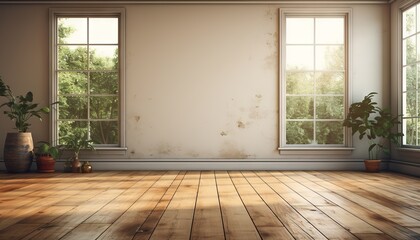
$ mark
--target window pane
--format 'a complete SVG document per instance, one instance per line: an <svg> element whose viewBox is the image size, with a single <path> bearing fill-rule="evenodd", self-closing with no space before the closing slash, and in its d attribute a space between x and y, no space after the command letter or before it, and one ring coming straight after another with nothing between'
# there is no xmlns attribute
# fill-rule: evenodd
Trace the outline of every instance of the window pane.
<svg viewBox="0 0 420 240"><path fill-rule="evenodd" d="M313 75L312 73L302 72L289 72L287 73L286 74L286 94L312 94L314 91L314 84Z"/></svg>
<svg viewBox="0 0 420 240"><path fill-rule="evenodd" d="M416 142L417 136L417 119L413 118L415 119L408 118L410 119L403 119L403 129L405 130L404 133L404 144L411 145L417 145L417 140Z"/></svg>
<svg viewBox="0 0 420 240"><path fill-rule="evenodd" d="M416 15L417 21L416 32L419 33L420 31L420 26L419 28L420 24L420 7L416 6L417 11Z"/></svg>
<svg viewBox="0 0 420 240"><path fill-rule="evenodd" d="M404 116L407 117L413 117L417 116L417 96L416 91L408 91L405 93L403 93L403 97L405 98L405 109Z"/></svg>
<svg viewBox="0 0 420 240"><path fill-rule="evenodd" d="M344 108L343 97L341 96L324 96L322 97L316 97L316 118L319 119L343 119L344 117Z"/></svg>
<svg viewBox="0 0 420 240"><path fill-rule="evenodd" d="M67 16L60 10L60 13L54 12L56 22L54 31L57 37L53 45L56 61L53 88L57 90L54 97L54 101L58 101L56 118L54 123L57 128L59 137L82 131L87 137L96 141L96 143L118 145L120 138L120 125L119 118L121 109L119 92L120 74L120 39L124 29L120 29L120 13L105 15L103 11L92 8L92 14L84 11L77 15L69 12Z"/></svg>
<svg viewBox="0 0 420 240"><path fill-rule="evenodd" d="M87 94L88 85L87 84L87 73L71 72L59 72L58 74L58 78L59 94Z"/></svg>
<svg viewBox="0 0 420 240"><path fill-rule="evenodd" d="M89 43L92 44L117 44L118 42L118 18L89 18Z"/></svg>
<svg viewBox="0 0 420 240"><path fill-rule="evenodd" d="M89 68L93 70L117 70L118 68L118 46L90 46L90 57Z"/></svg>
<svg viewBox="0 0 420 240"><path fill-rule="evenodd" d="M344 44L344 18L318 18L317 17L315 26L316 32L315 36L316 42L316 44Z"/></svg>
<svg viewBox="0 0 420 240"><path fill-rule="evenodd" d="M83 96L80 97L76 96L60 96L59 99L60 104L59 107L59 119L86 119L87 117L87 97Z"/></svg>
<svg viewBox="0 0 420 240"><path fill-rule="evenodd" d="M92 72L90 75L90 92L93 94L118 94L118 73L110 72Z"/></svg>
<svg viewBox="0 0 420 240"><path fill-rule="evenodd" d="M294 18L290 17L292 18L286 18L286 43L289 44L309 44L313 43L314 35L314 19L312 18Z"/></svg>
<svg viewBox="0 0 420 240"><path fill-rule="evenodd" d="M411 8L410 9L403 12L403 37L405 37L415 33L416 29L416 8L415 6Z"/></svg>
<svg viewBox="0 0 420 240"><path fill-rule="evenodd" d="M111 96L108 96L104 97L91 97L90 108L90 112L91 118L96 119L117 119L118 117L118 97Z"/></svg>
<svg viewBox="0 0 420 240"><path fill-rule="evenodd" d="M58 69L61 70L86 70L87 68L87 47L77 46L59 46L58 49Z"/></svg>
<svg viewBox="0 0 420 240"><path fill-rule="evenodd" d="M413 36L403 41L403 65L414 63L416 60L416 36Z"/></svg>
<svg viewBox="0 0 420 240"><path fill-rule="evenodd" d="M65 137L72 135L77 132L85 133L81 135L83 135L87 136L88 125L86 121L60 121L58 122L59 136L59 144L66 144L65 140Z"/></svg>
<svg viewBox="0 0 420 240"><path fill-rule="evenodd" d="M87 42L87 18L58 18L58 24L57 29L58 27L57 35L59 44L86 44Z"/></svg>
<svg viewBox="0 0 420 240"><path fill-rule="evenodd" d="M316 93L319 94L344 94L345 86L344 82L345 84L344 72L324 72L320 73L316 73Z"/></svg>
<svg viewBox="0 0 420 240"><path fill-rule="evenodd" d="M420 120L416 118L417 119L413 119L414 124L412 124L416 126L414 128L416 132L415 135L415 143L418 147L420 144Z"/></svg>
<svg viewBox="0 0 420 240"><path fill-rule="evenodd" d="M311 46L287 46L286 49L286 70L313 70L314 68L314 48Z"/></svg>
<svg viewBox="0 0 420 240"><path fill-rule="evenodd" d="M336 122L331 121L327 122L316 122L316 138L317 144L343 144L344 142L344 133L343 129L342 122Z"/></svg>
<svg viewBox="0 0 420 240"><path fill-rule="evenodd" d="M412 66L413 70L412 71L416 72L417 69L417 75L413 74L414 73L409 72L406 74L411 74L407 77L412 78L417 78L416 85L415 84L411 84L406 86L406 90L409 90L420 89L420 63L417 63L417 68L414 67L416 66ZM407 70L409 70L408 68Z"/></svg>
<svg viewBox="0 0 420 240"><path fill-rule="evenodd" d="M313 101L313 97L299 96L287 96L286 99L287 103L286 110L286 118L289 119L313 119L314 110Z"/></svg>
<svg viewBox="0 0 420 240"><path fill-rule="evenodd" d="M284 69L285 92L286 96L284 106L286 111L283 117L286 130L286 144L325 144L344 145L344 133L341 120L344 119L344 108L346 85L346 64L345 17L300 17L286 18L286 45L282 48L286 51L282 60L285 64ZM320 118L324 121L316 121Z"/></svg>
<svg viewBox="0 0 420 240"><path fill-rule="evenodd" d="M313 122L289 121L287 121L286 126L286 144L311 144L313 141Z"/></svg>
<svg viewBox="0 0 420 240"><path fill-rule="evenodd" d="M416 76L417 70L415 65L410 65L406 67L405 67L403 72L404 90L405 91L409 90L413 90L417 89L417 79L416 81L417 75Z"/></svg>
<svg viewBox="0 0 420 240"><path fill-rule="evenodd" d="M417 53L416 57L417 55L417 59L415 60L419 61L420 59L420 48L419 47L416 47L416 49ZM420 43L420 34L418 34L416 35L417 39L416 44L415 42L416 46L417 46L418 43Z"/></svg>
<svg viewBox="0 0 420 240"><path fill-rule="evenodd" d="M344 70L344 50L343 46L316 46L315 58L316 64L316 69L319 70Z"/></svg>
<svg viewBox="0 0 420 240"><path fill-rule="evenodd" d="M91 138L94 142L96 144L117 144L118 142L118 122L116 121L93 121L91 124Z"/></svg>

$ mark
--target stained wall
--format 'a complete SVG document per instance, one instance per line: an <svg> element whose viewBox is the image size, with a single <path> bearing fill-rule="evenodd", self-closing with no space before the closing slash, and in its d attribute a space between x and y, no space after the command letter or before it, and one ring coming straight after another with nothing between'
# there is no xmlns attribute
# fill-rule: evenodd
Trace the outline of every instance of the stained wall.
<svg viewBox="0 0 420 240"><path fill-rule="evenodd" d="M141 5L132 4L123 6L126 10L126 132L127 154L118 154L107 160L107 167L118 161L140 162L146 159L152 167L154 160L186 159L190 164L204 160L208 162L241 159L248 162L288 161L292 167L297 157L280 155L277 149L279 142L279 77L278 50L279 28L278 9L284 7L302 7L302 5L198 5ZM49 30L48 9L52 7L64 7L49 5L4 5L0 6L0 75L18 94L30 90L34 92L36 101L47 105L49 94L49 48L48 34ZM355 5L336 5L352 9L351 38L351 65L350 100L357 101L370 91L380 91L377 101L385 105L389 104L389 75L390 47L389 6L382 4L373 5L359 4ZM314 156L302 153L298 158L306 161L329 162L359 162L367 156L366 143L354 140L355 150L347 155ZM32 130L35 141L49 139L49 122L47 117L42 123L33 120ZM11 131L13 126L5 116L0 116L0 143L4 142L6 132ZM335 7L323 5L315 5L311 7ZM357 165L341 165L352 169Z"/></svg>

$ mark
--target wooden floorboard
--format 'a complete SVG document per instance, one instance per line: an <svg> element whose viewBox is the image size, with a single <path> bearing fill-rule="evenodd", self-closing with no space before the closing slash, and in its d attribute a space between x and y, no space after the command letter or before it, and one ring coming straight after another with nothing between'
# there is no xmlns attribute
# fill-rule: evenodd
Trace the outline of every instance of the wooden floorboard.
<svg viewBox="0 0 420 240"><path fill-rule="evenodd" d="M359 172L315 171L103 171L89 174L64 173L42 174L33 173L25 174L14 174L0 173L0 240L37 239L128 239L132 240L151 239L239 239L420 239L420 179L395 173L388 172L371 174Z"/></svg>

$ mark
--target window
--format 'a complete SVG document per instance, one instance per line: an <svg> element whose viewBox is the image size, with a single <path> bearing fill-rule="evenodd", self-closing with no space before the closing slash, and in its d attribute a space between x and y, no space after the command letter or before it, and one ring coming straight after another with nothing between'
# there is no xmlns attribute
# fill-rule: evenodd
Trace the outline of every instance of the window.
<svg viewBox="0 0 420 240"><path fill-rule="evenodd" d="M281 59L280 64L281 74L280 78L281 84L281 110L280 114L281 128L281 148L288 147L343 147L347 145L346 135L342 123L347 109L348 55L347 25L348 13L322 13L308 14L300 12L286 11L281 14L282 41L281 46Z"/></svg>
<svg viewBox="0 0 420 240"><path fill-rule="evenodd" d="M402 16L402 94L402 111L403 119L402 130L404 134L403 141L403 145L416 147L420 146L420 120L419 122L420 106L419 102L420 94L420 55L420 3L403 11Z"/></svg>
<svg viewBox="0 0 420 240"><path fill-rule="evenodd" d="M97 147L119 147L124 146L123 133L122 129L123 123L122 95L123 87L124 62L122 57L123 51L123 11L64 11L53 11L52 16L52 89L52 100L58 103L53 113L53 139L61 144L64 136L75 135L92 140Z"/></svg>

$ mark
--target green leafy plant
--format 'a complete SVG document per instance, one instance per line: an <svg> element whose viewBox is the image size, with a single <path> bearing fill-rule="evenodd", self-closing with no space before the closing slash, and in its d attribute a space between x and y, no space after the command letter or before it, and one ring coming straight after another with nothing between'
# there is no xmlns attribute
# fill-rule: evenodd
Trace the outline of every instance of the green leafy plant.
<svg viewBox="0 0 420 240"><path fill-rule="evenodd" d="M55 159L58 159L60 155L60 150L61 146L52 146L50 143L42 141L40 142L38 142L36 147L35 150L35 154L38 156L50 156Z"/></svg>
<svg viewBox="0 0 420 240"><path fill-rule="evenodd" d="M79 154L81 150L95 150L93 140L89 140L86 133L80 129L75 129L72 133L68 135L61 138L60 140L63 144L64 148L70 150L74 152L74 158L77 159L79 158Z"/></svg>
<svg viewBox="0 0 420 240"><path fill-rule="evenodd" d="M393 116L389 110L378 107L376 101L375 103L372 99L377 92L372 92L366 95L362 101L351 104L349 111L343 123L344 126L352 129L352 135L359 133L359 139L362 140L365 136L370 142L368 150L369 155L369 159L377 159L380 153L383 152L389 155L390 151L386 141L388 141L393 144L400 145L400 138L404 135L401 133L396 133L392 132L393 128L400 123L397 116Z"/></svg>
<svg viewBox="0 0 420 240"><path fill-rule="evenodd" d="M50 112L50 109L47 107L38 107L39 104L33 103L33 93L29 91L26 95L22 95L14 96L12 91L9 86L4 83L0 76L0 96L4 97L8 100L6 102L0 105L1 109L3 106L9 108L3 112L15 123L15 128L20 132L26 132L31 125L28 121L33 117L35 117L42 121L41 115L42 113L46 114Z"/></svg>

